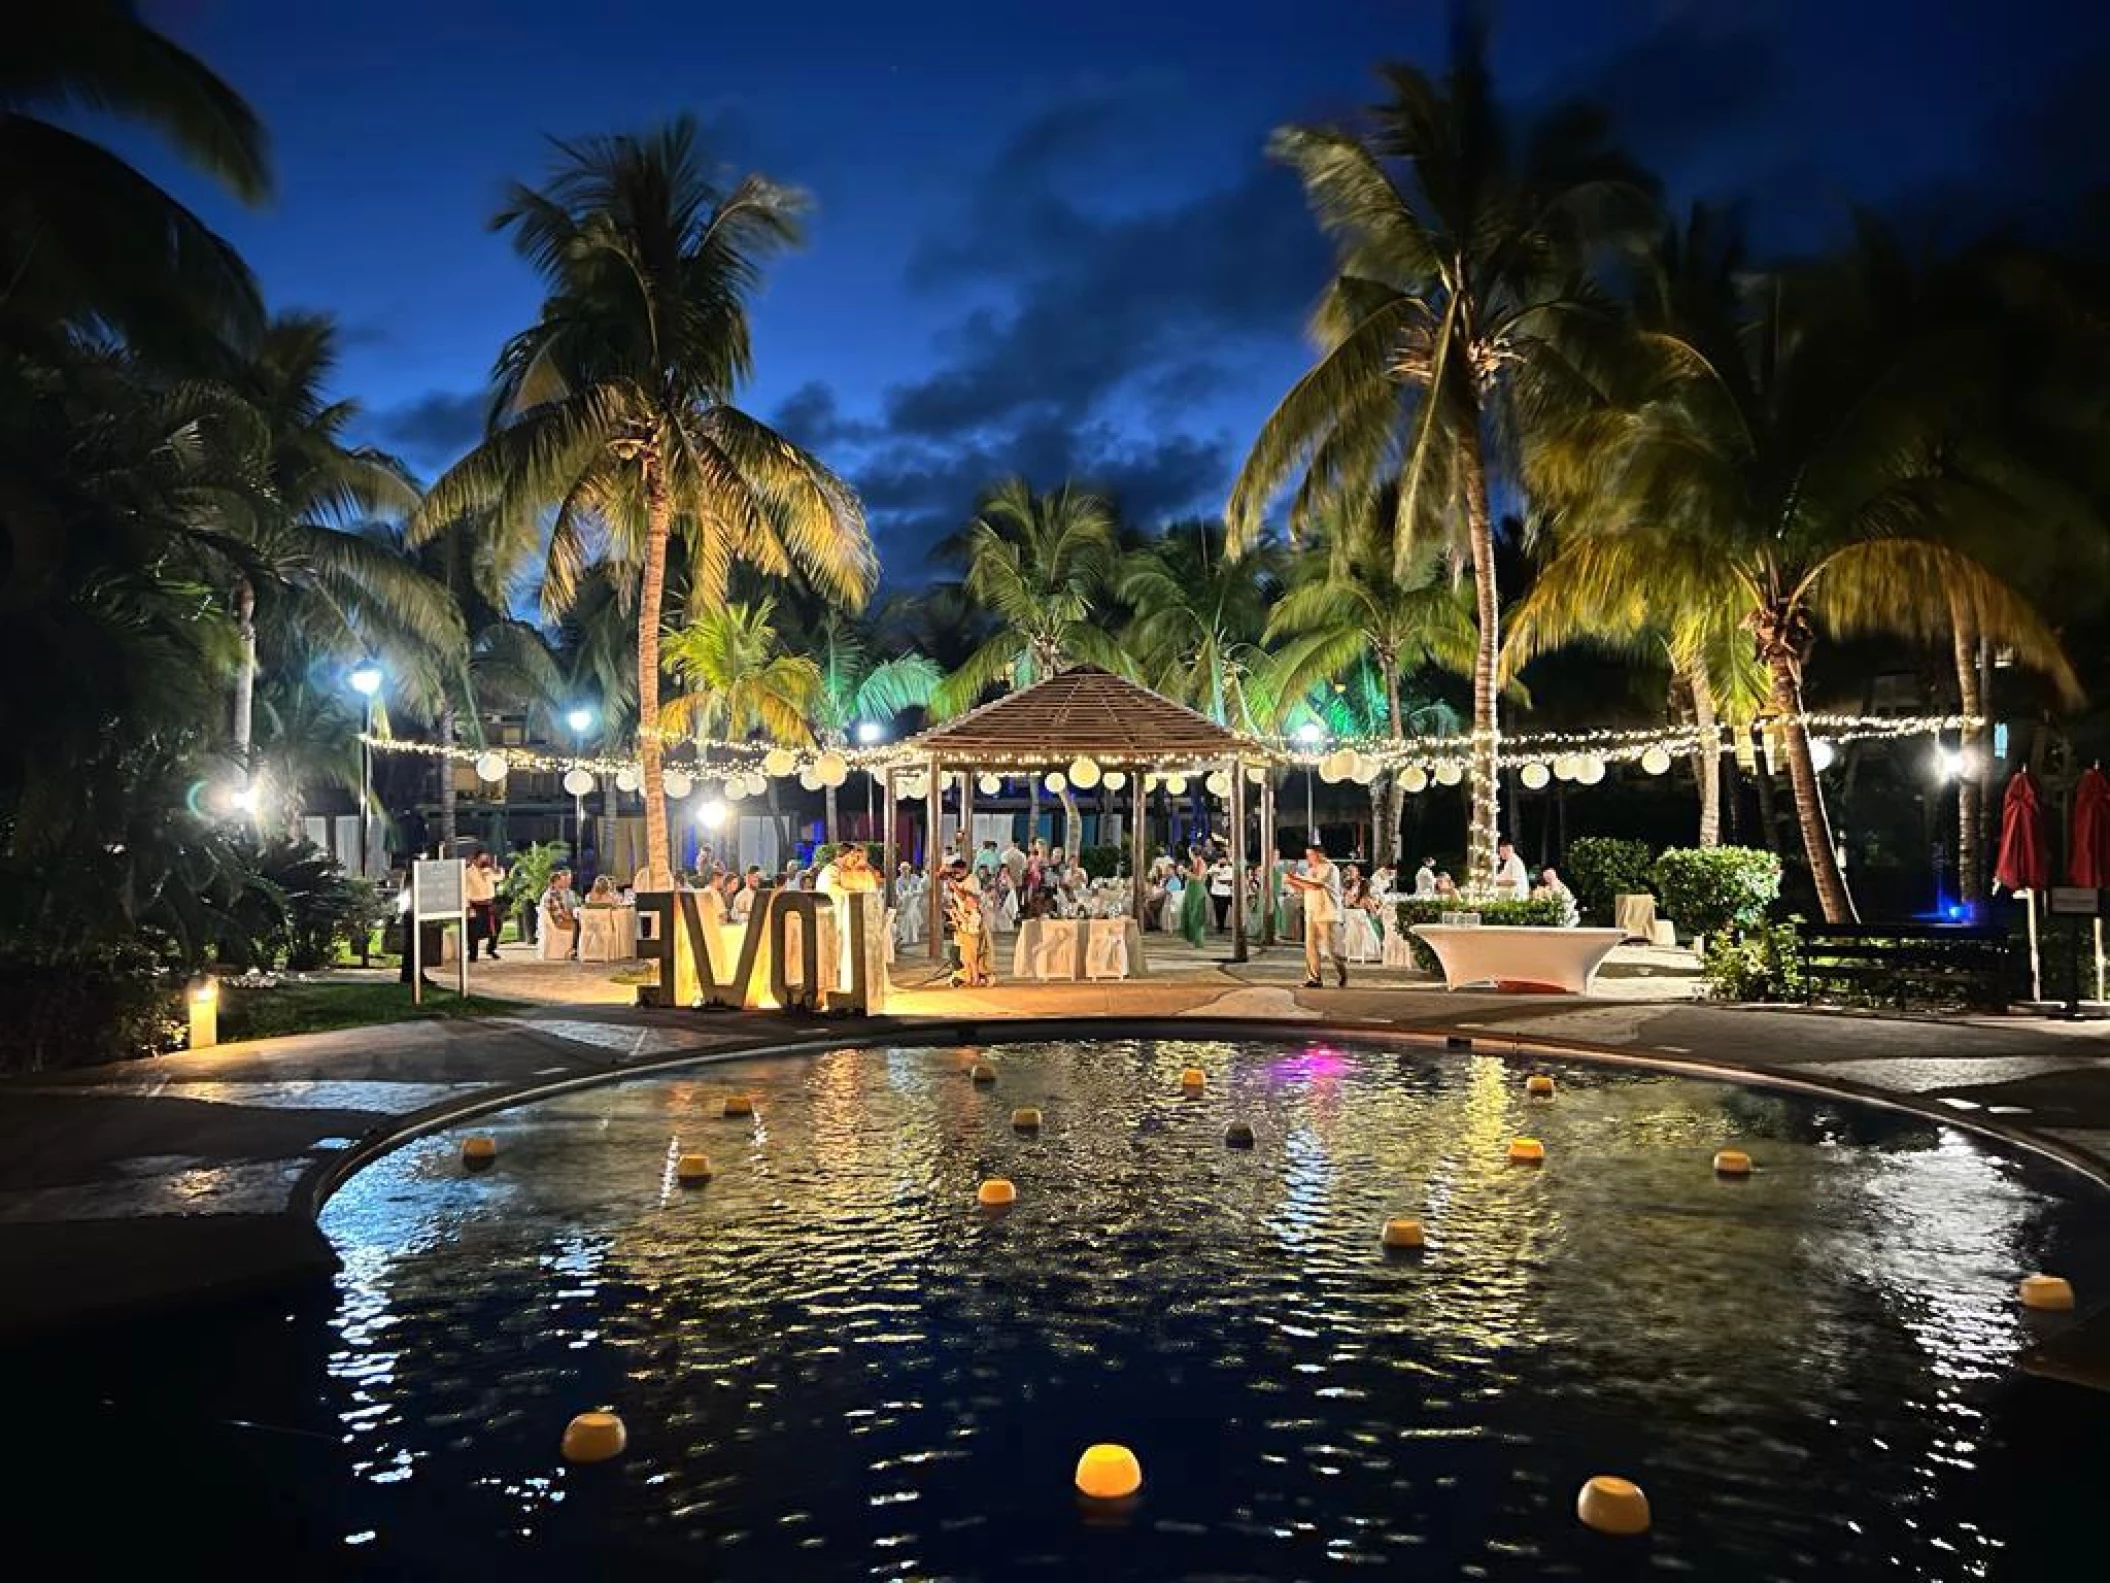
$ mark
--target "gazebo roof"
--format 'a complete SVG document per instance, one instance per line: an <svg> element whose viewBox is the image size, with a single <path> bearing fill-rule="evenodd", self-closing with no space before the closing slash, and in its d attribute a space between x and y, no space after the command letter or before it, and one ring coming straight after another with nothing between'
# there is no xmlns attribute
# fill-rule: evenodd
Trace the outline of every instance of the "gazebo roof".
<svg viewBox="0 0 2110 1583"><path fill-rule="evenodd" d="M1035 757L1052 764L1084 755L1113 764L1181 763L1265 752L1261 745L1140 685L1098 667L1078 666L995 700L901 744L905 751L934 755L952 764L997 763Z"/></svg>

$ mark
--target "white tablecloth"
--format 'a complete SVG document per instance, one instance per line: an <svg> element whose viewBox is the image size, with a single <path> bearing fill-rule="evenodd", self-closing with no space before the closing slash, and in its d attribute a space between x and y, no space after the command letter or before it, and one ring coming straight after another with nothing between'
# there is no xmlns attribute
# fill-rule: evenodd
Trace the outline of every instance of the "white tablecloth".
<svg viewBox="0 0 2110 1583"><path fill-rule="evenodd" d="M627 906L589 906L579 909L579 956L581 961L594 962L629 961L637 956L637 916L634 908Z"/></svg>
<svg viewBox="0 0 2110 1583"><path fill-rule="evenodd" d="M1411 931L1431 947L1443 968L1447 989L1483 982L1544 986L1579 994L1587 993L1602 961L1622 942L1620 930L1521 926L1457 926L1421 924Z"/></svg>
<svg viewBox="0 0 2110 1583"><path fill-rule="evenodd" d="M1132 917L1108 919L1027 918L1021 922L1013 954L1012 975L1018 978L1078 980L1147 977L1141 934Z"/></svg>

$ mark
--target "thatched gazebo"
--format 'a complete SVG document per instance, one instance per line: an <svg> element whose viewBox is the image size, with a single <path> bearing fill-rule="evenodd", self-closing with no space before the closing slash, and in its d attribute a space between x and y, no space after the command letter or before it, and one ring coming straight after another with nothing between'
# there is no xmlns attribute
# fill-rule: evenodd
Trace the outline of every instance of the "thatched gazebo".
<svg viewBox="0 0 2110 1583"><path fill-rule="evenodd" d="M1246 765L1273 762L1269 748L1123 677L1094 666L1079 666L1007 695L901 743L885 773L887 807L895 807L895 777L906 772L926 776L927 844L933 872L927 895L930 952L934 959L942 953L942 921L936 871L945 773L960 773L960 838L963 854L971 861L974 783L980 774L1037 774L1087 760L1100 769L1128 774L1132 814L1129 834L1132 908L1141 925L1144 889L1145 773L1170 768L1203 774L1219 769L1227 775L1234 872L1233 959L1247 958L1244 898ZM891 888L896 859L892 817L888 819L884 864ZM1262 835L1271 827L1269 782L1263 782Z"/></svg>

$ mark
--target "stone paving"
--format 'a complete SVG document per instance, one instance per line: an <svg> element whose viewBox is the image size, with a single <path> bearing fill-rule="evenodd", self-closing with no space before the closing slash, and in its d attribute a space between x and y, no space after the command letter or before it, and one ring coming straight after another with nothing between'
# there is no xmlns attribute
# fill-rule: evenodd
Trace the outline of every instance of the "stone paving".
<svg viewBox="0 0 2110 1583"><path fill-rule="evenodd" d="M1347 990L1301 988L1301 960L1281 948L1245 965L1153 941L1150 979L1111 984L1008 984L980 991L918 985L922 962L901 962L887 1016L855 1022L778 1014L639 1010L611 966L504 961L476 971L477 992L522 1001L519 1012L485 1020L414 1022L234 1045L136 1063L0 1081L0 1334L21 1334L328 1274L335 1260L311 1218L315 1180L337 1163L464 1106L623 1070L806 1041L865 1042L889 1033L975 1039L1022 1020L1095 1018L1245 1020L1460 1037L1495 1050L1553 1045L1599 1054L1758 1073L1895 1102L2036 1144L2110 1180L2110 1026L1996 1018L1937 1021L1693 1004L1690 957L1668 952L1624 952L1590 998L1445 991L1414 974L1361 969Z"/></svg>

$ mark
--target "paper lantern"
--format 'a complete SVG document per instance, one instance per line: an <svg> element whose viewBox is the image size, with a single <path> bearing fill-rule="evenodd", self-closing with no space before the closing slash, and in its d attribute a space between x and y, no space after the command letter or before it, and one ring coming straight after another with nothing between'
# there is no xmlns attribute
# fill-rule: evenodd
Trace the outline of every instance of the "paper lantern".
<svg viewBox="0 0 2110 1583"><path fill-rule="evenodd" d="M1154 771L1145 775L1143 787L1146 792L1158 790L1164 779Z"/></svg>
<svg viewBox="0 0 2110 1583"><path fill-rule="evenodd" d="M744 776L736 774L728 778L724 784L721 794L723 801L729 804L741 801L747 794L746 780Z"/></svg>
<svg viewBox="0 0 2110 1583"><path fill-rule="evenodd" d="M1168 794L1174 797L1181 797L1187 794L1188 788L1188 780L1186 776L1181 774L1174 774L1167 777L1164 782L1164 787Z"/></svg>
<svg viewBox="0 0 2110 1583"><path fill-rule="evenodd" d="M1267 771L1265 767L1260 765L1250 765L1245 768L1245 776L1249 783L1256 785L1260 785L1264 783L1267 777Z"/></svg>
<svg viewBox="0 0 2110 1583"><path fill-rule="evenodd" d="M1231 781L1229 775L1222 771L1213 771L1205 779L1205 788L1211 795L1220 799L1228 798L1231 790Z"/></svg>
<svg viewBox="0 0 2110 1583"><path fill-rule="evenodd" d="M1602 758L1595 755L1589 755L1582 758L1576 766L1576 779L1579 784L1594 785L1601 783L1606 776L1606 766Z"/></svg>
<svg viewBox="0 0 2110 1583"><path fill-rule="evenodd" d="M814 763L813 772L817 781L824 787L835 788L842 786L846 781L849 767L846 758L839 752L832 749L822 753Z"/></svg>
<svg viewBox="0 0 2110 1583"><path fill-rule="evenodd" d="M1660 745L1654 745L1644 750L1639 762L1644 771L1653 776L1662 775L1670 769L1672 761L1670 753Z"/></svg>
<svg viewBox="0 0 2110 1583"><path fill-rule="evenodd" d="M801 788L809 792L822 790L822 783L815 769L809 765L799 770L797 778Z"/></svg>
<svg viewBox="0 0 2110 1583"><path fill-rule="evenodd" d="M1456 787L1464 778L1464 767L1455 760L1448 760L1439 764L1435 771L1435 781L1446 787Z"/></svg>
<svg viewBox="0 0 2110 1583"><path fill-rule="evenodd" d="M1820 772L1829 768L1836 759L1836 750L1830 741L1823 739L1812 739L1809 744L1812 769Z"/></svg>
<svg viewBox="0 0 2110 1583"><path fill-rule="evenodd" d="M1327 785L1336 784L1345 779L1351 755L1343 750L1337 750L1326 755L1320 759L1317 768L1318 778Z"/></svg>
<svg viewBox="0 0 2110 1583"><path fill-rule="evenodd" d="M1069 782L1063 771L1052 771L1047 773L1044 779L1044 785L1047 791L1058 795L1067 789Z"/></svg>
<svg viewBox="0 0 2110 1583"><path fill-rule="evenodd" d="M977 785L980 792L986 796L997 796L1002 790L1002 781L997 775L984 773L978 778Z"/></svg>
<svg viewBox="0 0 2110 1583"><path fill-rule="evenodd" d="M1553 776L1558 780L1571 781L1576 778L1578 761L1574 755L1558 755L1553 759L1551 767Z"/></svg>
<svg viewBox="0 0 2110 1583"><path fill-rule="evenodd" d="M778 747L768 750L763 761L763 770L768 776L781 777L791 774L796 766L796 760L789 750Z"/></svg>
<svg viewBox="0 0 2110 1583"><path fill-rule="evenodd" d="M477 757L474 767L478 778L485 782L495 782L503 780L506 776L508 768L506 757L500 752L485 752Z"/></svg>
<svg viewBox="0 0 2110 1583"><path fill-rule="evenodd" d="M747 788L749 796L761 796L767 793L769 786L769 776L759 771L748 773L746 780Z"/></svg>
<svg viewBox="0 0 2110 1583"><path fill-rule="evenodd" d="M666 772L663 778L663 789L666 797L676 801L687 798L693 789L693 781L690 775L680 770L671 770Z"/></svg>
<svg viewBox="0 0 2110 1583"><path fill-rule="evenodd" d="M1109 791L1118 792L1125 788L1128 780L1127 773L1120 771L1112 771L1105 774L1102 779L1102 785Z"/></svg>
<svg viewBox="0 0 2110 1583"><path fill-rule="evenodd" d="M565 791L575 797L581 797L594 790L595 780L591 773L582 768L574 768L566 773L562 782Z"/></svg>
<svg viewBox="0 0 2110 1583"><path fill-rule="evenodd" d="M1071 763L1068 770L1069 783L1081 789L1090 789L1101 781L1101 772L1097 763L1089 757L1080 757Z"/></svg>
<svg viewBox="0 0 2110 1583"><path fill-rule="evenodd" d="M1360 785L1368 786L1374 783L1381 771L1381 765L1374 757L1358 752L1353 755L1354 762L1350 778Z"/></svg>
<svg viewBox="0 0 2110 1583"><path fill-rule="evenodd" d="M1419 793L1425 789L1429 782L1428 772L1421 765L1412 765L1403 771L1400 778L1401 786L1409 793Z"/></svg>
<svg viewBox="0 0 2110 1583"><path fill-rule="evenodd" d="M615 775L615 783L618 790L625 793L636 793L641 783L638 771L634 767L626 766L617 771Z"/></svg>
<svg viewBox="0 0 2110 1583"><path fill-rule="evenodd" d="M1539 790L1545 788L1551 779L1551 773L1545 763L1533 762L1523 766L1518 774L1522 785L1531 790Z"/></svg>

